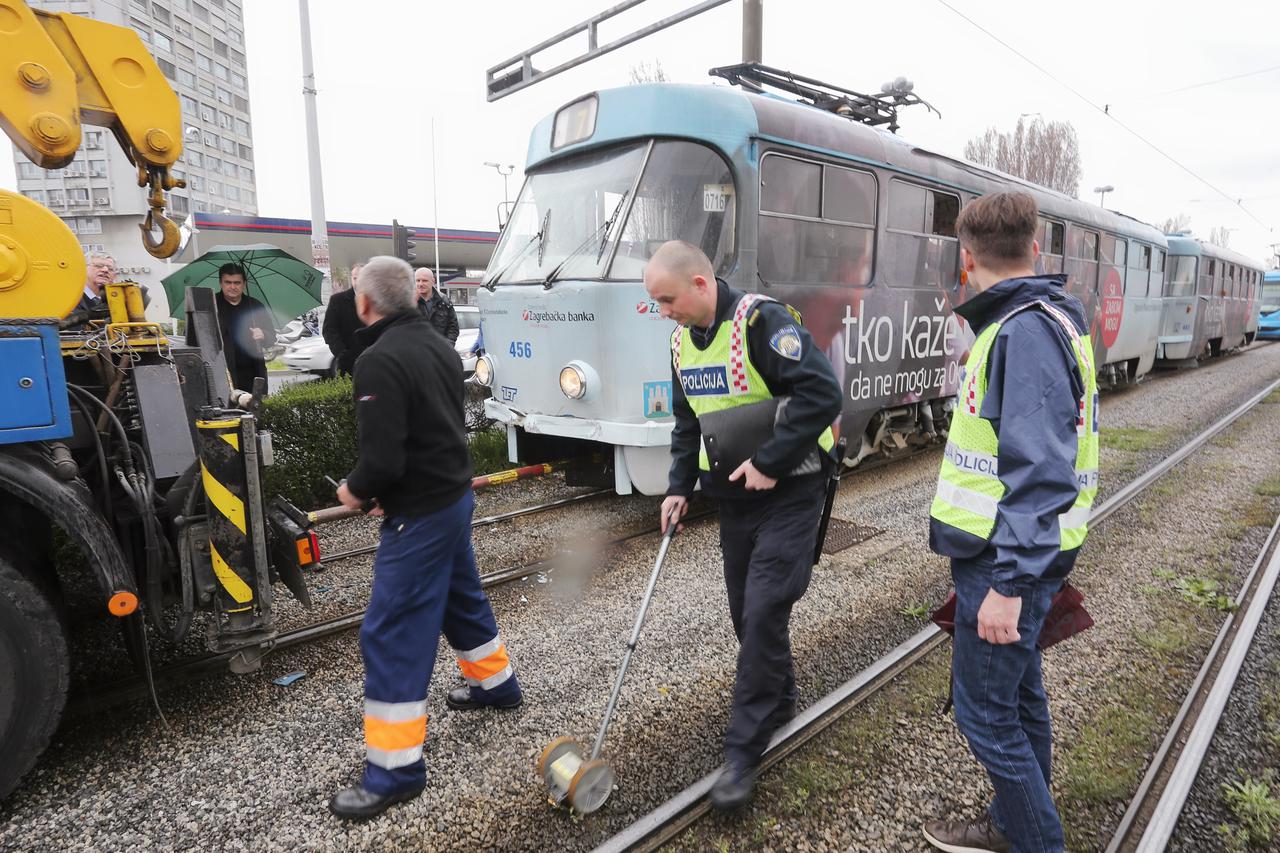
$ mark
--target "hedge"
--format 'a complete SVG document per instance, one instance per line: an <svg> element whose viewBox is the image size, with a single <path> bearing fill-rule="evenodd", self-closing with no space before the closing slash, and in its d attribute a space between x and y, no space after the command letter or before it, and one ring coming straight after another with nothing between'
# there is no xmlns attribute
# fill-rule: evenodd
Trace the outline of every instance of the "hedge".
<svg viewBox="0 0 1280 853"><path fill-rule="evenodd" d="M291 384L263 400L259 429L272 431L274 464L264 469L264 491L267 496L283 495L305 511L335 504L334 489L324 478L326 474L336 479L344 477L356 464L356 431L351 380L345 376L340 378ZM504 469L507 465L505 431L488 427L471 435L472 454L477 475ZM475 386L468 385L468 409L474 411Z"/></svg>

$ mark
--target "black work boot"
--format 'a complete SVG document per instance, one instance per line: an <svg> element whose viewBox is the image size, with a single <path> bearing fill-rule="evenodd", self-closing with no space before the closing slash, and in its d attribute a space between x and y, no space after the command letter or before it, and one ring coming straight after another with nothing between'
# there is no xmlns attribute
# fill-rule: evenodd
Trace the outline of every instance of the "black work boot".
<svg viewBox="0 0 1280 853"><path fill-rule="evenodd" d="M979 818L970 822L937 820L927 822L922 829L926 840L937 849L954 853L1009 853L1013 849L1010 841L995 825L988 814L984 814Z"/></svg>
<svg viewBox="0 0 1280 853"><path fill-rule="evenodd" d="M742 769L729 762L724 768L711 789L709 797L712 807L721 812L733 812L747 805L752 798L756 773L755 769Z"/></svg>
<svg viewBox="0 0 1280 853"><path fill-rule="evenodd" d="M386 794L380 794L368 791L361 785L356 785L337 792L329 802L329 810L340 819L357 821L370 819L380 814L392 805L416 798L423 790L424 786Z"/></svg>
<svg viewBox="0 0 1280 853"><path fill-rule="evenodd" d="M797 704L795 698L791 699L783 699L775 709L768 719L767 725L770 732L770 737L793 720L797 713Z"/></svg>
<svg viewBox="0 0 1280 853"><path fill-rule="evenodd" d="M476 696L476 692L469 684L449 691L446 696L446 702L449 707L456 710L472 710L489 707L505 710L514 709L520 707L523 701L522 694L517 691L513 697L504 697L505 701L484 701Z"/></svg>

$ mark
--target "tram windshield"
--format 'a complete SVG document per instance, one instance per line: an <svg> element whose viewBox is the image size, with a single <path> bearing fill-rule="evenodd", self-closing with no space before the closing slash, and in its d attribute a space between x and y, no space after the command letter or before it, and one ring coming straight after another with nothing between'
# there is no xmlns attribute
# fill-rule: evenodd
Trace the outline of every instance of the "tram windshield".
<svg viewBox="0 0 1280 853"><path fill-rule="evenodd" d="M1264 315L1272 313L1280 310L1280 280L1271 280L1269 281L1264 281L1261 291L1260 308L1260 313Z"/></svg>
<svg viewBox="0 0 1280 853"><path fill-rule="evenodd" d="M730 167L707 147L684 141L654 141L597 151L548 165L529 173L490 265L486 284L548 283L557 279L601 280L640 280L649 257L664 241L679 238L703 247L720 273L732 262L736 201Z"/></svg>

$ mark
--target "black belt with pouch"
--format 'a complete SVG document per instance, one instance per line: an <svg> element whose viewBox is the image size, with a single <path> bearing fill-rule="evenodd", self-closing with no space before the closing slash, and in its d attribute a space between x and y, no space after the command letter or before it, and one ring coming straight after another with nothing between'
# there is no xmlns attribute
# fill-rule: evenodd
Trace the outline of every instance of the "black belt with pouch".
<svg viewBox="0 0 1280 853"><path fill-rule="evenodd" d="M790 397L775 397L760 402L733 407L708 413L698 417L702 438L709 462L712 482L723 491L744 490L744 477L730 484L728 478L743 462L751 458L759 448L771 438L777 425L787 422L786 411ZM816 445L800 465L788 472L786 476L797 476L822 471L821 450Z"/></svg>

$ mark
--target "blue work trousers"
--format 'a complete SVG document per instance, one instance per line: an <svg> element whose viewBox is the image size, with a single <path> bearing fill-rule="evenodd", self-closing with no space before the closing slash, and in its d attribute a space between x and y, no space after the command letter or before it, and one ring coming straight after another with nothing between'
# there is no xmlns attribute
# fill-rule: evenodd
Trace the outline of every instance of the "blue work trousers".
<svg viewBox="0 0 1280 853"><path fill-rule="evenodd" d="M470 489L456 502L429 515L385 518L375 562L372 595L359 638L366 672L364 722L366 749L364 788L382 794L423 787L426 769L422 756L426 730L426 700L441 631L457 654L459 665L476 698L504 704L519 698L519 690L488 599L481 587L472 549L471 526L474 497Z"/></svg>
<svg viewBox="0 0 1280 853"><path fill-rule="evenodd" d="M994 562L985 554L973 559L952 559L952 574L957 596L952 672L955 719L976 758L986 769L996 794L988 810L994 822L1008 837L1017 853L1053 853L1064 850L1063 827L1050 793L1052 741L1052 724L1041 672L1041 651L1036 644L1053 599L1063 580L1039 580L1023 593L1018 628L1020 639L1014 644L994 645L977 636L977 614L991 586Z"/></svg>

